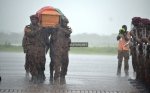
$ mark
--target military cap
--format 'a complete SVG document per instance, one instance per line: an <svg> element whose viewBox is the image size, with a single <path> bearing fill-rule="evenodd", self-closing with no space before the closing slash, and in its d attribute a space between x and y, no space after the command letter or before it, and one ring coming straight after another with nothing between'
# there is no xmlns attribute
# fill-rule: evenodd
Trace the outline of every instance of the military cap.
<svg viewBox="0 0 150 93"><path fill-rule="evenodd" d="M37 15L32 15L31 14L30 19L32 19L36 18L38 21L39 19Z"/></svg>

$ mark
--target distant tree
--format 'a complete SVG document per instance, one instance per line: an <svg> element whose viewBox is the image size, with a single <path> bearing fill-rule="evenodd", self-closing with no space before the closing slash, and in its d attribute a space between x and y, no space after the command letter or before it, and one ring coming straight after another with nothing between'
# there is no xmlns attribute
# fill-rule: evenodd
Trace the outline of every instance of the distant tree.
<svg viewBox="0 0 150 93"><path fill-rule="evenodd" d="M6 41L5 42L4 46L8 47L11 46L11 43Z"/></svg>

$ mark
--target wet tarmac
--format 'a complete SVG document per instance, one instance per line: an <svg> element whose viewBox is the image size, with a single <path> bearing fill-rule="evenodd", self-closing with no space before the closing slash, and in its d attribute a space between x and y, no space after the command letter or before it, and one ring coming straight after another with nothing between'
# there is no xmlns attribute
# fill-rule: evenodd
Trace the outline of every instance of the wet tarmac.
<svg viewBox="0 0 150 93"><path fill-rule="evenodd" d="M33 84L33 83L29 81L31 77L32 76L26 77L24 67L25 59L25 55L22 53L14 53L0 52L0 75L2 78L2 80L0 84L0 93L141 93L141 91L145 91L144 90L143 86L139 91L139 88L135 87L132 83L134 78L131 60L129 62L129 77L125 77L124 71L122 67L122 73L120 77L116 77L117 65L117 57L116 55L112 56L104 55L76 55L70 54L69 58L70 58L69 68L68 69L68 73L64 82L62 83L56 84L52 82L49 81L49 63L50 61L49 56L47 53L46 60L46 71L45 69L46 78L45 82L40 84Z"/></svg>

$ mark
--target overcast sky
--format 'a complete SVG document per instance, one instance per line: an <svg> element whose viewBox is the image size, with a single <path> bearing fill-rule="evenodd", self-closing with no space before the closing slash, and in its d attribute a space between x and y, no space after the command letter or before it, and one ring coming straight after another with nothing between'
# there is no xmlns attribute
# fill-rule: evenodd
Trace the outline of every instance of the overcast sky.
<svg viewBox="0 0 150 93"><path fill-rule="evenodd" d="M58 8L68 17L69 21L69 26L71 26L73 30L73 34L88 33L95 33L101 35L109 35L113 33L118 33L118 29L124 24L128 25L128 30L130 30L131 26L131 21L133 17L137 17L148 18L150 19L150 9L149 4L150 6L150 0L0 0L0 31L11 32L23 32L25 25L31 24L30 23L29 16L35 13L41 8L45 6L52 6Z"/></svg>

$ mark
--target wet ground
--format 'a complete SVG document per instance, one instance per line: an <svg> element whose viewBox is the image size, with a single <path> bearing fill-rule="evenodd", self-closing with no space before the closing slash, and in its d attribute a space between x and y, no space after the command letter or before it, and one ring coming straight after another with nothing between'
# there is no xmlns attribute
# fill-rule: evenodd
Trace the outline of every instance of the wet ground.
<svg viewBox="0 0 150 93"><path fill-rule="evenodd" d="M0 52L0 75L2 78L2 80L0 84L0 93L143 93L145 92L145 88L136 83L137 82L131 79L134 79L133 71L131 61L130 59L129 64L129 77L125 77L123 67L121 77L117 77L116 75L117 67L117 57L116 55L112 56L100 55L76 55L70 54L70 61L68 71L68 75L67 75L64 83L62 84L53 84L55 83L49 81L49 61L50 63L49 55L46 56L47 60L46 61L46 71L45 69L46 78L45 82L41 84L34 84L29 81L31 76L26 78L24 68L25 59L25 55L22 53L14 53Z"/></svg>

